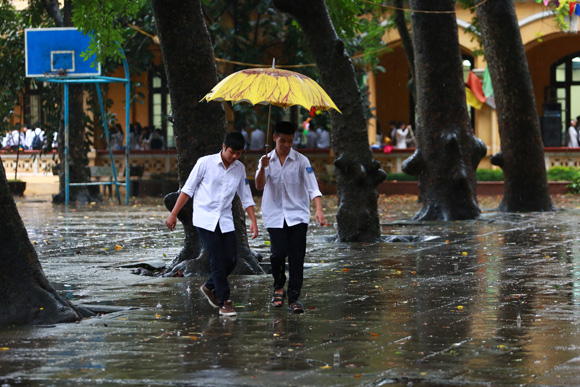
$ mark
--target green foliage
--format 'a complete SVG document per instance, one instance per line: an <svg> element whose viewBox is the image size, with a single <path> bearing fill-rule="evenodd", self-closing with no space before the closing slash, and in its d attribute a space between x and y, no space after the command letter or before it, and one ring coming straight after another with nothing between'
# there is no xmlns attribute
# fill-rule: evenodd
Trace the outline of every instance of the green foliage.
<svg viewBox="0 0 580 387"><path fill-rule="evenodd" d="M568 191L574 194L580 194L580 174L577 174L572 180L571 184L567 185Z"/></svg>
<svg viewBox="0 0 580 387"><path fill-rule="evenodd" d="M476 173L476 177L478 181L503 181L504 179L503 171L500 169L494 169L496 170L488 169L477 169Z"/></svg>
<svg viewBox="0 0 580 387"><path fill-rule="evenodd" d="M418 181L417 177L400 172L395 172L391 173L388 173L387 176L386 180L389 181Z"/></svg>
<svg viewBox="0 0 580 387"><path fill-rule="evenodd" d="M80 56L87 60L93 53L96 58L91 65L95 66L100 62L104 63L106 59L111 59L119 63L123 57L123 53L119 50L119 46L127 39L130 34L130 30L125 27L128 19L137 15L145 3L145 0L134 0L130 1L120 0L94 1L95 0L74 0L73 5L72 18L73 24L83 32L92 38L87 51Z"/></svg>
<svg viewBox="0 0 580 387"><path fill-rule="evenodd" d="M386 46L382 39L386 31L388 24L383 18L383 9L380 1L356 2L349 0L327 0L326 2L333 24L338 35L345 43L347 51L351 57L362 53L362 57L354 60L355 65L369 69L378 69L384 72L384 69L378 65L380 55L385 52Z"/></svg>
<svg viewBox="0 0 580 387"><path fill-rule="evenodd" d="M547 177L548 181L573 181L579 176L580 172L578 168L572 167L556 166L551 168L547 172Z"/></svg>

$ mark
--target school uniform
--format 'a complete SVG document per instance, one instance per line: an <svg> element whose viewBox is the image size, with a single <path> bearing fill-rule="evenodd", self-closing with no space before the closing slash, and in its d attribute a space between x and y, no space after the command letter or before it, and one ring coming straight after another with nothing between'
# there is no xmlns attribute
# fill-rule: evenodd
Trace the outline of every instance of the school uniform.
<svg viewBox="0 0 580 387"><path fill-rule="evenodd" d="M227 170L222 160L220 153L203 157L199 159L180 191L193 198L193 225L196 227L201 240L209 254L211 274L205 285L210 290L214 289L221 304L230 297L230 290L227 277L234 269L237 261L235 232L232 210L232 202L236 193L240 197L244 209L255 205L246 176L244 164L237 160L230 164Z"/></svg>
<svg viewBox="0 0 580 387"><path fill-rule="evenodd" d="M306 249L306 234L310 217L310 201L322 195L320 191L312 168L308 159L293 149L289 153L282 166L275 149L267 155L270 159L269 164L265 171L265 184L261 206L263 222L270 235L272 272L274 279L274 289L280 289L284 287L286 281L285 268L285 260L288 256L289 273L288 294L288 301L291 303L298 300L303 282L303 268ZM261 161L256 175L261 168Z"/></svg>

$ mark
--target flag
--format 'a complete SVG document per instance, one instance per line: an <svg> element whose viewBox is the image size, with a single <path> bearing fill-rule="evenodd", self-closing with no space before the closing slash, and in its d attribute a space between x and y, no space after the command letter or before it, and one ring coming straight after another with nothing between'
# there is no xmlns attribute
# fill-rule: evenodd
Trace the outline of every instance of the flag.
<svg viewBox="0 0 580 387"><path fill-rule="evenodd" d="M579 16L580 16L580 6L579 8L578 3L574 3L576 4L575 9L575 14Z"/></svg>
<svg viewBox="0 0 580 387"><path fill-rule="evenodd" d="M483 86L482 86L484 94L486 98L486 102L492 109L496 109L495 100L493 93L492 81L489 73L489 69L486 65L486 68L483 75Z"/></svg>
<svg viewBox="0 0 580 387"><path fill-rule="evenodd" d="M493 93L493 90L491 78L489 72L489 68L486 66L483 76L483 84L482 86L484 94L486 98L490 97Z"/></svg>
<svg viewBox="0 0 580 387"><path fill-rule="evenodd" d="M571 17L574 13L576 5L576 2L570 2L569 5L570 9L569 10L569 14Z"/></svg>
<svg viewBox="0 0 580 387"><path fill-rule="evenodd" d="M470 88L466 86L465 90L466 94L466 100L467 104L478 110L482 108L483 103L477 98Z"/></svg>
<svg viewBox="0 0 580 387"><path fill-rule="evenodd" d="M487 99L485 95L482 87L482 83L476 75L470 70L466 84L466 99L468 104L476 109L481 109L482 105Z"/></svg>

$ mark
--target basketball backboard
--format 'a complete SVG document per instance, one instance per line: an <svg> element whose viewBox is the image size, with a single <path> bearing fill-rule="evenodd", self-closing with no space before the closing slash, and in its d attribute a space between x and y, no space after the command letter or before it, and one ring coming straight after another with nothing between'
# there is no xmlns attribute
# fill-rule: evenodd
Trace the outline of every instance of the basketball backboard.
<svg viewBox="0 0 580 387"><path fill-rule="evenodd" d="M91 67L95 59L93 55L86 60L79 55L87 50L91 38L75 28L40 28L38 29L25 29L25 59L26 77L66 76L73 77L96 76L101 75L101 66Z"/></svg>

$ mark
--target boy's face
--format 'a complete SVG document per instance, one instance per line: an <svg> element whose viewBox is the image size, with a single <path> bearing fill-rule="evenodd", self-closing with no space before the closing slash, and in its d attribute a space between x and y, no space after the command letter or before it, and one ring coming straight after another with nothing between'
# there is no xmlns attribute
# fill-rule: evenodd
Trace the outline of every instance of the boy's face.
<svg viewBox="0 0 580 387"><path fill-rule="evenodd" d="M289 134L277 134L279 135L274 134L273 138L276 144L276 150L279 155L286 156L289 154L290 150L292 147L294 139L294 136Z"/></svg>
<svg viewBox="0 0 580 387"><path fill-rule="evenodd" d="M223 144L222 147L222 159L225 164L228 165L232 163L240 158L243 152L243 148L242 150L234 150L230 147L226 148L225 144Z"/></svg>

